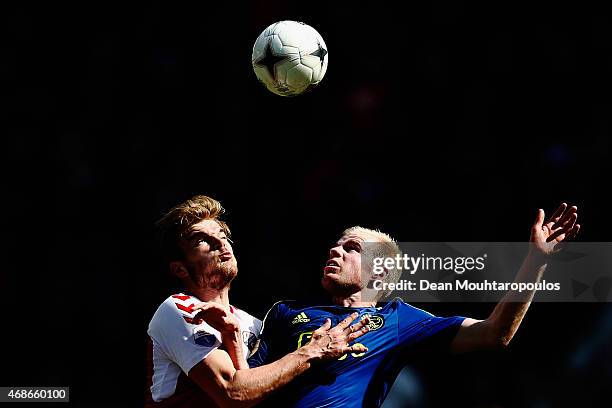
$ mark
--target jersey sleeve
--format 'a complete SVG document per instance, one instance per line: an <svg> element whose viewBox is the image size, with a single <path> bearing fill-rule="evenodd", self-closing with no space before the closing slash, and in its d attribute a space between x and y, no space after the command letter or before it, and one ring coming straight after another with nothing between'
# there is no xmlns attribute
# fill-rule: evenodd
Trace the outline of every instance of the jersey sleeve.
<svg viewBox="0 0 612 408"><path fill-rule="evenodd" d="M257 348L254 352L248 359L248 363L251 368L253 368L268 364L274 361L273 356L273 346L275 339L278 341L277 333L283 314L284 307L281 301L272 306L265 316L262 326L262 331L259 340Z"/></svg>
<svg viewBox="0 0 612 408"><path fill-rule="evenodd" d="M180 300L171 297L160 306L150 322L148 334L168 358L176 363L186 375L199 362L220 346L221 340L219 333L206 324L196 325L191 323L192 313L189 306Z"/></svg>
<svg viewBox="0 0 612 408"><path fill-rule="evenodd" d="M460 316L446 317L437 317L425 311L407 304L402 301L398 301L398 339L400 345L409 345L435 337L439 340L443 334L444 343L450 344L460 326L465 318Z"/></svg>

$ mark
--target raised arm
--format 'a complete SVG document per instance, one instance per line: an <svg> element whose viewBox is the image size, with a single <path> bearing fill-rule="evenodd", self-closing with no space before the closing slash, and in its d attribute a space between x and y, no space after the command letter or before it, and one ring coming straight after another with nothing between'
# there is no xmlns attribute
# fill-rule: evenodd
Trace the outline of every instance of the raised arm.
<svg viewBox="0 0 612 408"><path fill-rule="evenodd" d="M520 325L529 307L534 295L535 289L530 291L509 291L497 305L489 317L485 320L465 319L451 345L451 350L457 353L489 348L506 347L510 342ZM576 223L578 215L576 206L569 207L563 202L550 219L545 223L545 215L543 210L539 208L536 220L531 230L530 249L516 277L514 282L539 282L546 268L547 258L560 250L560 243L574 238L580 229L580 225Z"/></svg>
<svg viewBox="0 0 612 408"><path fill-rule="evenodd" d="M366 318L351 326L352 322L358 317L358 313L354 313L332 328L329 318L321 328L315 331L309 343L293 352L270 364L255 368L242 368L246 362L232 360L243 359L241 341L236 332L232 333L230 329L231 324L224 327L220 324L224 346L228 351L218 349L214 351L190 370L188 376L221 407L250 407L260 402L277 389L283 386L305 371L316 362L336 359L346 354L354 352L359 353L368 351L363 345L357 344L350 347L348 344L368 331ZM226 325L227 321L221 323Z"/></svg>

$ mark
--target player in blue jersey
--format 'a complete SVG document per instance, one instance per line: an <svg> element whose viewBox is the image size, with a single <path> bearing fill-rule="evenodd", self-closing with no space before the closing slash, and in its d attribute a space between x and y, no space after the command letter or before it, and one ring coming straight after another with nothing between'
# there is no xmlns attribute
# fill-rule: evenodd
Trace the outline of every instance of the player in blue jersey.
<svg viewBox="0 0 612 408"><path fill-rule="evenodd" d="M440 318L398 300L376 306L383 293L369 289L373 280L397 281L399 271L387 270L382 277L362 267L362 260L374 256L393 257L401 252L394 240L384 233L354 226L346 231L330 251L321 282L333 301L331 305L316 306L285 302L276 303L267 314L258 351L248 360L250 367L257 367L275 360L307 343L316 329L323 325L328 328L355 312L367 318L369 331L358 340L369 351L348 353L337 360L318 365L271 397L267 402L272 406L296 407L373 407L381 405L402 366L407 362L405 355L426 345L435 345L434 351L444 347L454 352L462 352L507 346L518 328L534 295L534 291L508 292L486 320L458 317ZM544 211L540 209L531 230L531 249L516 277L515 282L539 282L545 269L547 257L557 250L558 244L575 236L581 227L577 222L577 208L562 204L546 223ZM377 254L365 253L371 246L366 242L376 242ZM335 335L330 332L328 347L336 343ZM195 307L207 307L203 304Z"/></svg>
<svg viewBox="0 0 612 408"><path fill-rule="evenodd" d="M347 229L331 250L323 273L322 284L331 297L333 304L328 306L303 305L290 302L280 302L274 305L265 319L262 340L258 351L249 361L250 366L255 367L276 359L306 343L315 329L325 322L335 324L353 312L369 317L369 331L357 341L368 348L368 352L348 354L337 360L320 365L287 386L267 401L275 406L293 407L373 407L381 405L397 375L406 362L404 354L429 342L456 352L461 352L507 346L518 328L533 298L534 292L509 292L486 320L457 317L438 317L398 300L376 307L376 300L370 297L369 283L380 276L363 272L362 259L373 254L364 254L366 242L381 242L375 247L392 257L400 250L389 236L380 232L358 227ZM577 223L577 208L562 204L548 221L544 221L544 211L540 209L531 231L531 249L516 277L516 282L536 282L540 280L546 266L546 257L556 251L559 243L575 236L581 227ZM388 270L383 280L392 281L400 277Z"/></svg>

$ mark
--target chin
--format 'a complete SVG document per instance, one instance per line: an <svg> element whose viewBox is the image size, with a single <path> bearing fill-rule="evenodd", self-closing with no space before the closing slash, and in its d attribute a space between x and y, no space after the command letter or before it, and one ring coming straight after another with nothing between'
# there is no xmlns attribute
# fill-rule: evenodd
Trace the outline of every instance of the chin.
<svg viewBox="0 0 612 408"><path fill-rule="evenodd" d="M227 264L227 263L219 266L213 273L209 274L206 283L209 287L219 290L229 285L237 275L238 269L236 263Z"/></svg>
<svg viewBox="0 0 612 408"><path fill-rule="evenodd" d="M349 283L337 281L329 276L324 276L321 280L322 287L324 288L327 293L333 297L346 297L351 295L361 290L358 286L353 285Z"/></svg>
<svg viewBox="0 0 612 408"><path fill-rule="evenodd" d="M224 275L228 278L230 282L237 276L238 270L237 265L235 262L228 265L222 265L220 269L223 275Z"/></svg>

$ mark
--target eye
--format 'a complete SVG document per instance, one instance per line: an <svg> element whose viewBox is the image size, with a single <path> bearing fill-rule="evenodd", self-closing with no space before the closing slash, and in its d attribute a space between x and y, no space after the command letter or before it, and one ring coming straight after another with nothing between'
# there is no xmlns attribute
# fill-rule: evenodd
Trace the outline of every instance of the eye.
<svg viewBox="0 0 612 408"><path fill-rule="evenodd" d="M353 242L348 242L350 243L345 244L345 249L347 252L352 251L360 252L360 246L357 244Z"/></svg>
<svg viewBox="0 0 612 408"><path fill-rule="evenodd" d="M194 247L196 247L202 244L203 243L209 244L210 246L210 237L204 234L197 234L197 235L191 238L191 242Z"/></svg>

